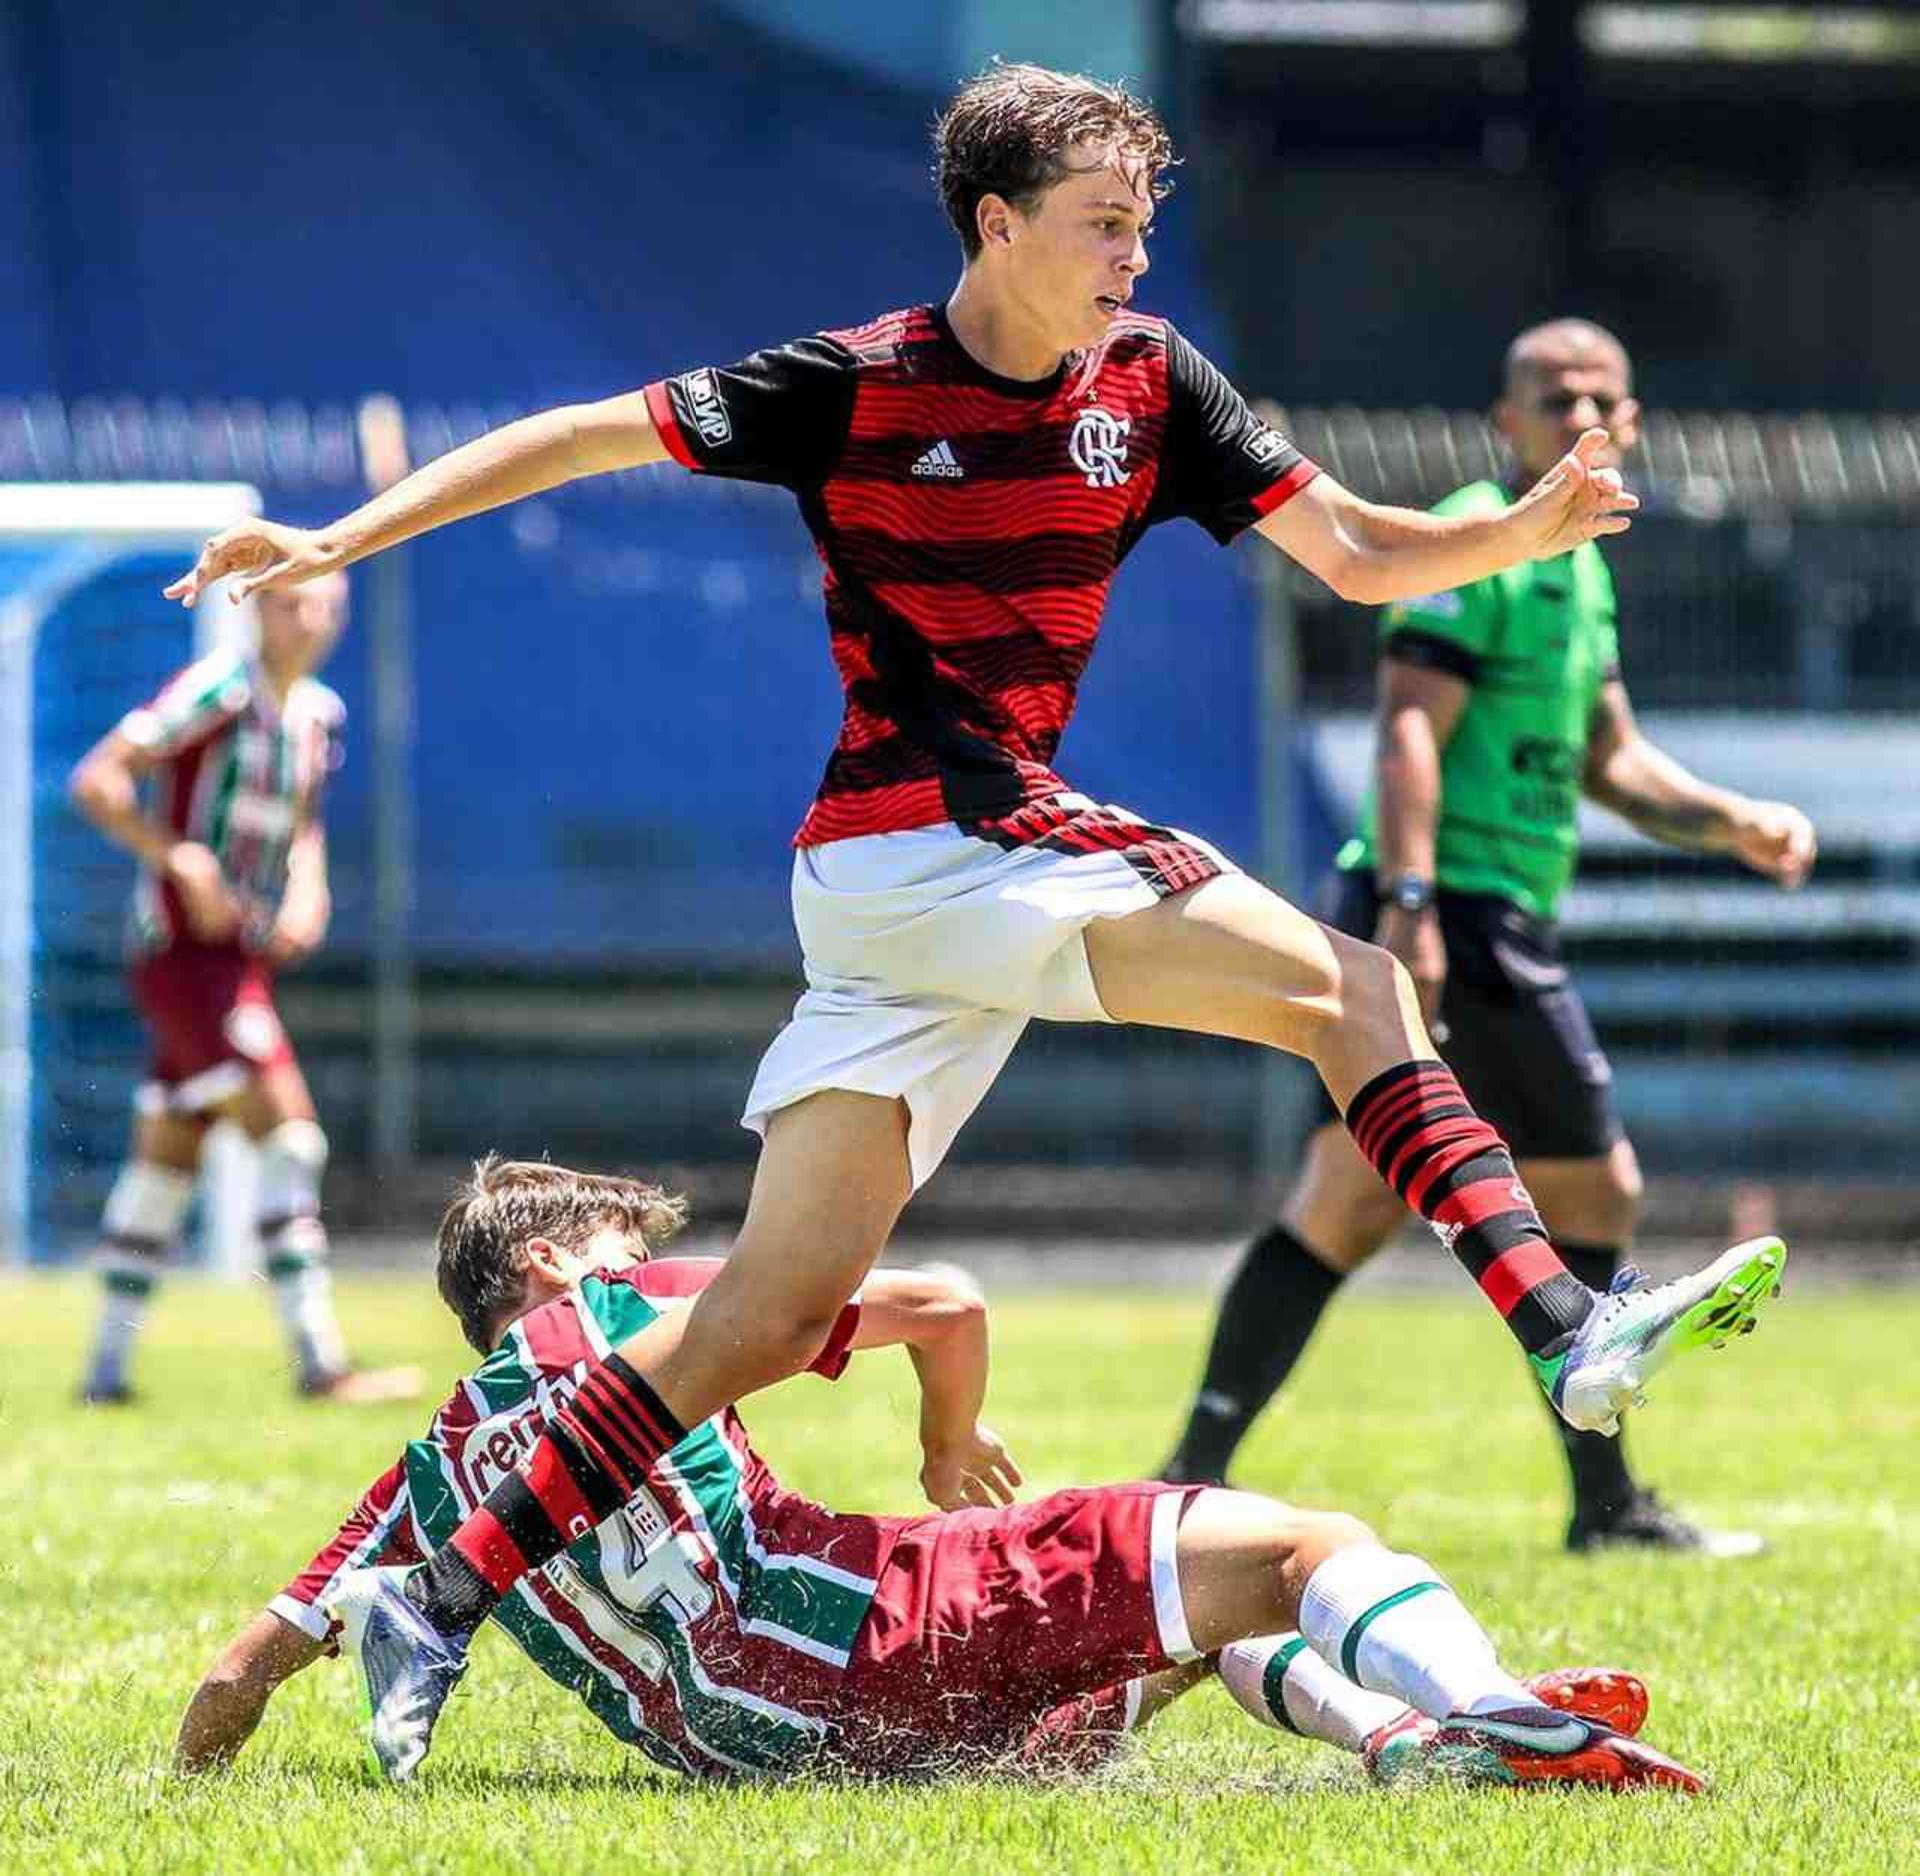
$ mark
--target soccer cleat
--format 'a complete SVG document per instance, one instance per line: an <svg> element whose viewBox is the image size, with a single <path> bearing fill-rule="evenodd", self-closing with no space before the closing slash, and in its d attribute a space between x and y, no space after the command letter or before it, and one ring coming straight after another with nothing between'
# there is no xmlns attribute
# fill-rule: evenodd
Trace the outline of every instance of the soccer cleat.
<svg viewBox="0 0 1920 1876"><path fill-rule="evenodd" d="M1543 1704L1599 1724L1616 1733L1636 1737L1644 1726L1649 1706L1648 1689L1638 1677L1623 1670L1593 1667L1555 1669L1527 1678L1526 1687Z"/></svg>
<svg viewBox="0 0 1920 1876"><path fill-rule="evenodd" d="M1477 1782L1508 1784L1571 1783L1622 1789L1653 1787L1696 1795L1706 1788L1703 1778L1640 1741L1614 1732L1605 1726L1550 1707L1525 1707L1484 1714L1456 1715L1439 1724L1427 1749L1427 1761L1434 1769Z"/></svg>
<svg viewBox="0 0 1920 1876"><path fill-rule="evenodd" d="M1645 1383L1674 1355L1704 1345L1721 1346L1734 1335L1751 1332L1760 1306L1778 1293L1787 1250L1778 1237L1764 1237L1736 1246L1696 1274L1664 1283L1647 1283L1632 1266L1624 1267L1581 1325L1545 1354L1529 1356L1536 1375L1561 1417L1579 1430L1618 1433L1620 1412L1643 1402Z"/></svg>
<svg viewBox="0 0 1920 1876"><path fill-rule="evenodd" d="M404 1594L405 1569L388 1567L355 1570L344 1576L326 1612L342 1625L341 1646L358 1668L369 1747L376 1767L392 1782L404 1782L426 1757L435 1720L466 1669L466 1643L442 1636Z"/></svg>
<svg viewBox="0 0 1920 1876"><path fill-rule="evenodd" d="M1766 1549L1765 1539L1756 1532L1715 1530L1697 1524L1665 1504L1653 1490L1638 1489L1624 1504L1609 1508L1576 1511L1567 1531L1566 1548L1577 1555L1612 1549L1694 1554L1716 1559L1753 1558Z"/></svg>
<svg viewBox="0 0 1920 1876"><path fill-rule="evenodd" d="M1531 1677L1525 1686L1544 1705L1593 1722L1619 1735L1634 1736L1644 1724L1649 1704L1645 1683L1623 1670L1581 1667L1553 1670ZM1378 1782L1389 1783L1421 1772L1441 1769L1431 1755L1441 1724L1411 1708L1366 1739L1362 1752L1368 1771Z"/></svg>
<svg viewBox="0 0 1920 1876"><path fill-rule="evenodd" d="M76 1391L75 1400L84 1407L120 1407L134 1405L138 1398L134 1390L125 1383L102 1385L90 1381L82 1384Z"/></svg>
<svg viewBox="0 0 1920 1876"><path fill-rule="evenodd" d="M305 1398L349 1405L374 1405L417 1399L423 1390L423 1372L418 1366L406 1365L382 1369L353 1369L301 1375L296 1384L298 1393Z"/></svg>

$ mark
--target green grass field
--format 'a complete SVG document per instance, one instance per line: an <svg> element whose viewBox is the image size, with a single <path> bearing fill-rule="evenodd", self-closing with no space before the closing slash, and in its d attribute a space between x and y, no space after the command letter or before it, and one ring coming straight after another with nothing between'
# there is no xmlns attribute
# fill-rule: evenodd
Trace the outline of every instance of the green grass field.
<svg viewBox="0 0 1920 1876"><path fill-rule="evenodd" d="M1081 1787L1035 1789L994 1781L910 1789L696 1789L626 1753L497 1637L484 1640L425 1774L404 1793L378 1788L363 1767L346 1672L326 1662L285 1689L238 1769L189 1785L164 1773L180 1705L218 1647L308 1555L420 1418L418 1409L342 1410L296 1405L283 1390L265 1292L176 1287L164 1295L142 1360L143 1409L90 1415L69 1403L91 1290L64 1280L0 1285L0 1487L8 1535L0 1579L0 1868L25 1871L315 1870L1068 1871L1876 1871L1920 1867L1920 1394L1912 1379L1920 1290L1789 1295L1753 1341L1669 1373L1632 1436L1650 1477L1701 1514L1764 1529L1774 1548L1757 1564L1569 1560L1558 1550L1562 1490L1546 1424L1498 1327L1472 1297L1356 1299L1327 1323L1295 1393L1247 1450L1244 1483L1354 1512L1446 1569L1519 1669L1595 1660L1636 1667L1655 1690L1648 1738L1714 1775L1707 1800L1368 1787L1355 1761L1254 1727L1212 1686L1170 1711L1120 1764ZM1133 1475L1163 1453L1204 1332L1204 1300L1108 1294L1013 1300L1000 1311L992 1416L1039 1488ZM802 1380L748 1413L761 1446L794 1485L848 1509L912 1508L912 1381L902 1357L867 1355L838 1388ZM423 1360L436 1381L453 1378L463 1351L424 1281L362 1279L344 1287L344 1309L364 1358Z"/></svg>

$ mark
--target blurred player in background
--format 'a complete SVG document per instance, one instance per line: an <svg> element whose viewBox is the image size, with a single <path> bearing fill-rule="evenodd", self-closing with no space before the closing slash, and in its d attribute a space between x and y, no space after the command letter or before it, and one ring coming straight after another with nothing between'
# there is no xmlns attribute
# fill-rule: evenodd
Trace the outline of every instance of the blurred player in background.
<svg viewBox="0 0 1920 1876"><path fill-rule="evenodd" d="M1588 431L1531 490L1497 512L1440 518L1364 501L1302 458L1170 324L1131 309L1172 148L1157 115L1124 90L1033 66L1003 66L963 86L937 126L940 189L964 263L951 295L591 403L535 414L455 449L324 529L251 521L218 535L167 593L188 603L229 575L240 592L294 586L438 526L594 473L663 463L792 489L820 553L831 648L846 693L842 731L795 841L793 898L808 986L762 1062L743 1117L766 1141L734 1254L672 1343L649 1327L600 1365L539 1445L407 1586L451 1648L560 1547L579 1493L623 1498L651 1462L721 1406L805 1367L893 1229L1032 1021L1138 1022L1235 1037L1310 1058L1368 1154L1403 1185L1519 1341L1556 1408L1578 1424L1606 1428L1665 1360L1735 1334L1776 1289L1785 1251L1776 1239L1737 1248L1681 1282L1598 1297L1563 1267L1500 1142L1435 1055L1405 968L1373 945L1330 932L1248 877L1209 843L1076 793L1053 766L1118 565L1151 526L1188 518L1224 544L1252 531L1350 597L1382 602L1472 581L1627 527L1636 504Z"/></svg>
<svg viewBox="0 0 1920 1876"><path fill-rule="evenodd" d="M1342 850L1320 912L1337 930L1371 938L1406 964L1442 1053L1476 1107L1504 1134L1567 1268L1598 1293L1613 1284L1636 1223L1642 1175L1614 1104L1611 1070L1563 961L1556 913L1576 865L1581 792L1667 845L1731 855L1790 889L1804 882L1816 852L1809 820L1790 805L1747 798L1696 779L1638 730L1620 669L1612 582L1597 541L1386 610L1382 616L1375 777L1358 836ZM1165 1477L1219 1482L1250 1424L1286 1379L1338 1284L1392 1236L1407 1213L1330 1112L1309 1143L1304 1169L1277 1222L1249 1245L1226 1293L1202 1385ZM1535 327L1512 341L1493 419L1512 456L1511 478L1467 485L1437 505L1441 515L1497 515L1586 429L1609 431L1605 462L1617 463L1636 441L1638 412L1625 348L1601 327L1568 318ZM1630 1474L1623 1443L1559 1423L1574 1492L1569 1548L1607 1544L1745 1555L1761 1547L1752 1534L1709 1532L1674 1513Z"/></svg>
<svg viewBox="0 0 1920 1876"><path fill-rule="evenodd" d="M1633 1740L1647 1705L1641 1683L1613 1670L1563 1670L1526 1684L1504 1672L1485 1633L1427 1562L1388 1550L1359 1522L1240 1493L1133 1483L1012 1503L1020 1473L979 1417L988 1381L987 1309L970 1285L938 1272L877 1272L838 1316L812 1369L837 1379L853 1350L904 1344L919 1377L923 1485L939 1516L840 1515L782 1488L730 1406L687 1431L615 1505L578 1504L568 1546L492 1612L519 1648L626 1743L684 1774L723 1779L808 1773L895 1778L1013 1768L1029 1775L1085 1769L1215 1666L1233 1698L1258 1721L1361 1752L1379 1777L1432 1766L1481 1780L1699 1789L1697 1777ZM648 1261L684 1220L684 1204L652 1186L540 1164L485 1161L449 1209L438 1235L438 1287L483 1361L299 1576L229 1644L194 1696L180 1729L175 1765L194 1772L239 1750L277 1686L326 1652L337 1619L363 1662L423 1627L393 1568L431 1554L501 1475L522 1461L609 1347L648 1323L678 1331L718 1260ZM426 1745L376 1681L369 1743L389 1776L410 1777Z"/></svg>
<svg viewBox="0 0 1920 1876"><path fill-rule="evenodd" d="M260 595L258 650L223 649L198 660L123 719L75 768L70 794L86 818L140 863L129 916L129 988L151 1035L150 1076L137 1092L133 1153L116 1178L105 1208L97 1261L103 1287L98 1332L80 1393L94 1405L130 1400L129 1358L163 1268L183 1229L208 1128L219 1118L235 1119L258 1145L258 1222L265 1264L288 1340L296 1386L306 1396L377 1400L418 1391L417 1371L353 1372L336 1321L318 1193L328 1145L272 997L275 972L303 961L323 942L331 912L321 790L338 754L343 705L311 672L329 655L346 617L347 580L338 574L295 590Z"/></svg>

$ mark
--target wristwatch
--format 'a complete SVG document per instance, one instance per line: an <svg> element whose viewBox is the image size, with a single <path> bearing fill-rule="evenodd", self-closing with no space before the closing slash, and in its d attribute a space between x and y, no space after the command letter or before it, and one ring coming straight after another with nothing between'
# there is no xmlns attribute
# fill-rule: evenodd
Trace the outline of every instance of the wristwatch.
<svg viewBox="0 0 1920 1876"><path fill-rule="evenodd" d="M1396 875L1380 889L1379 897L1381 904L1390 904L1407 914L1415 914L1429 909L1435 901L1435 886L1432 880L1410 871Z"/></svg>

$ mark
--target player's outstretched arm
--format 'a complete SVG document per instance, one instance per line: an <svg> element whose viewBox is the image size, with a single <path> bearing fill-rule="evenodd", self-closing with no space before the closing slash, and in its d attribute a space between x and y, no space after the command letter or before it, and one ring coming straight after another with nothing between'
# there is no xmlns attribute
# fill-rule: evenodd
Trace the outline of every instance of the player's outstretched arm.
<svg viewBox="0 0 1920 1876"><path fill-rule="evenodd" d="M1662 844L1695 850L1728 853L1791 891L1804 883L1816 859L1817 841L1812 824L1802 811L1783 802L1754 799L1702 781L1640 732L1625 685L1617 680L1603 686L1590 726L1584 784L1588 796Z"/></svg>
<svg viewBox="0 0 1920 1876"><path fill-rule="evenodd" d="M1625 532L1640 501L1624 489L1617 471L1594 466L1598 453L1608 445L1608 432L1596 428L1583 434L1571 451L1514 504L1495 515L1443 516L1367 502L1322 473L1257 524L1260 533L1345 598L1364 604L1382 604L1467 585L1518 562L1558 555L1596 537Z"/></svg>
<svg viewBox="0 0 1920 1876"><path fill-rule="evenodd" d="M860 1324L853 1341L856 1348L904 1344L914 1365L921 1390L922 1487L930 1502L943 1510L1011 1503L1023 1477L1000 1439L980 1421L990 1364L988 1317L985 1301L971 1281L958 1271L934 1268L910 1272L876 1271L862 1284Z"/></svg>
<svg viewBox="0 0 1920 1876"><path fill-rule="evenodd" d="M173 1768L178 1774L191 1775L230 1762L254 1731L272 1695L282 1683L327 1652L325 1647L274 1613L262 1611L227 1646L197 1688L182 1719L174 1747Z"/></svg>
<svg viewBox="0 0 1920 1876"><path fill-rule="evenodd" d="M344 567L432 529L493 509L585 476L660 462L667 456L641 391L593 403L560 407L518 420L468 442L414 471L327 528L301 529L259 519L239 523L208 541L193 568L163 590L189 607L218 579L231 578L230 596L236 603L254 590L291 586Z"/></svg>

